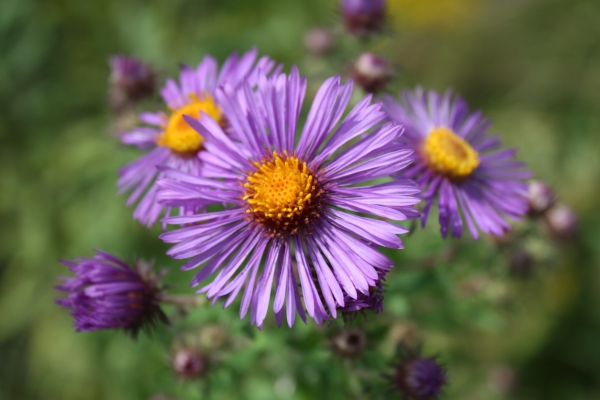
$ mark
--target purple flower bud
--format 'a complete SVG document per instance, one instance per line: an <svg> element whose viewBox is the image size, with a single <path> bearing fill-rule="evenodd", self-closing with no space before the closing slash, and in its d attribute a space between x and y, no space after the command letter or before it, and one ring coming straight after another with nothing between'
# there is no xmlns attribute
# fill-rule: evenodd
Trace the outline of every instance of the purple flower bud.
<svg viewBox="0 0 600 400"><path fill-rule="evenodd" d="M385 0L341 0L341 11L347 30L351 33L358 36L363 36L379 32L382 28L385 14Z"/></svg>
<svg viewBox="0 0 600 400"><path fill-rule="evenodd" d="M111 69L109 102L111 107L115 112L120 113L132 107L139 101L153 94L155 87L155 74L152 68L147 64L138 59L121 55L111 56L109 62Z"/></svg>
<svg viewBox="0 0 600 400"><path fill-rule="evenodd" d="M544 215L546 224L551 235L558 240L566 240L572 238L577 231L577 217L574 211L569 206L562 204L560 204L548 209Z"/></svg>
<svg viewBox="0 0 600 400"><path fill-rule="evenodd" d="M306 32L304 39L304 42L307 49L310 53L319 56L325 55L331 51L333 47L334 41L333 37L331 33L328 29L322 28L314 28Z"/></svg>
<svg viewBox="0 0 600 400"><path fill-rule="evenodd" d="M64 284L55 288L69 293L67 298L57 299L58 304L71 309L71 314L75 320L73 325L77 331L91 331L103 329L114 329L123 328L135 338L141 329L149 331L159 322L167 323L167 318L160 308L161 289L159 285L160 276L153 276L151 272L151 265L143 262L136 262L132 267L123 261L110 254L97 250L94 258L78 258L72 261L62 261L76 276L72 278L61 278Z"/></svg>
<svg viewBox="0 0 600 400"><path fill-rule="evenodd" d="M529 208L528 213L533 216L541 214L549 208L556 200L556 196L552 189L548 185L540 181L534 180L529 182L528 191L528 204Z"/></svg>
<svg viewBox="0 0 600 400"><path fill-rule="evenodd" d="M434 399L442 392L443 386L447 384L446 372L438 363L435 358L429 358L423 357L404 348L399 360L396 364L394 374L391 378L396 388L404 398L414 400L425 400Z"/></svg>
<svg viewBox="0 0 600 400"><path fill-rule="evenodd" d="M339 332L331 338L331 343L332 349L342 357L352 358L357 356L362 352L366 345L367 339L365 334L362 330L355 328L346 329Z"/></svg>
<svg viewBox="0 0 600 400"><path fill-rule="evenodd" d="M361 293L359 292L356 300L346 294L344 301L344 307L339 309L342 313L355 315L355 313L367 310L374 310L378 316L384 307L383 302L384 299L383 286L384 277L380 275L380 279L377 281L376 286L371 286L368 294Z"/></svg>
<svg viewBox="0 0 600 400"><path fill-rule="evenodd" d="M194 379L202 377L205 373L207 369L207 361L204 355L199 349L192 347L182 347L175 350L172 356L171 362L171 366L178 376L184 379Z"/></svg>
<svg viewBox="0 0 600 400"><path fill-rule="evenodd" d="M352 77L359 86L367 92L374 93L382 89L394 76L394 72L391 66L386 59L377 56L368 52L360 55L354 64L352 70Z"/></svg>

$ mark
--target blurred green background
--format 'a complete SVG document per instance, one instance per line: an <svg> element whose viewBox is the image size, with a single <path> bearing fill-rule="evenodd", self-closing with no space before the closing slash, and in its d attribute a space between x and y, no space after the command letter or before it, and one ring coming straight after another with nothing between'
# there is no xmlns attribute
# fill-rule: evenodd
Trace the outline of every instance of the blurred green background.
<svg viewBox="0 0 600 400"><path fill-rule="evenodd" d="M600 196L600 3L596 0L389 0L388 34L365 44L343 36L336 1L302 0L94 0L1 0L0 5L0 362L0 399L145 399L162 392L176 399L354 399L388 397L380 372L388 371L396 340L423 339L427 353L438 354L446 365L451 384L442 398L468 400L520 399L577 400L600 398ZM174 292L187 293L190 274L177 271L178 263L163 256L167 247L157 239L158 229L148 231L135 222L115 187L117 170L140 153L119 146L112 132L115 124L107 108L108 56L117 53L139 56L155 65L163 79L176 73L180 62L195 64L208 52L222 61L232 50L244 51L254 46L287 66L296 63L312 79L312 92L328 75L345 71L360 47L388 56L402 72L390 90L419 85L440 90L452 87L492 118L506 145L519 147L519 156L539 178L550 183L580 217L579 235L572 243L556 244L536 235L523 243L539 261L530 280L508 277L506 255L489 239L441 241L435 223L405 239L406 250L393 255L398 265L388 279L384 314L355 321L368 335L369 347L357 361L340 360L330 349L326 340L341 324L276 329L271 320L261 332L238 320L236 304L224 311L218 306L201 308L170 328L161 328L153 338L143 337L134 342L120 332L73 333L69 313L53 303L58 276L67 273L57 260L90 255L95 247L129 258L139 255L172 269L165 280L178 284ZM175 378L168 366L169 349L178 334L206 336L208 327L226 339L220 347L209 341L215 359L206 378L192 384ZM302 40L307 29L317 26L329 27L338 33L338 51L330 62L307 55Z"/></svg>

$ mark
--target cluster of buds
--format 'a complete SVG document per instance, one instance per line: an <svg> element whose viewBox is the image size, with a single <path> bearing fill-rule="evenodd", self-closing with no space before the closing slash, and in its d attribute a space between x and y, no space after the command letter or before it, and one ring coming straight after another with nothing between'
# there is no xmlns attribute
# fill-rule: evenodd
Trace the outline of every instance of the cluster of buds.
<svg viewBox="0 0 600 400"><path fill-rule="evenodd" d="M542 182L533 180L529 183L528 192L528 201L529 207L528 214L534 218L542 217L551 236L557 240L567 240L572 238L577 232L577 217L574 211L568 206L561 203L557 203L557 197L553 190L546 184Z"/></svg>

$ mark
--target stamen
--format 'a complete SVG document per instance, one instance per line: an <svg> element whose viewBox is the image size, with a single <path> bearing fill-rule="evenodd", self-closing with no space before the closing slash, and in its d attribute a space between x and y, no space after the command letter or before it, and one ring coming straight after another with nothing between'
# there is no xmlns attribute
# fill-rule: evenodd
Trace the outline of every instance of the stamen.
<svg viewBox="0 0 600 400"><path fill-rule="evenodd" d="M322 191L315 175L308 167L306 163L294 156L289 156L286 151L281 155L273 151L274 155L253 164L257 167L257 172L249 172L244 185L246 191L242 198L248 205L246 213L251 214L254 221L265 226L269 232L271 236L280 236L284 233L294 234L311 223L314 218L318 218L321 206L321 199Z"/></svg>
<svg viewBox="0 0 600 400"><path fill-rule="evenodd" d="M472 148L470 144L451 130L445 127L439 127L433 129L421 147L421 152L427 166L432 170L453 180L460 180L466 178L478 167L480 162L477 151Z"/></svg>
<svg viewBox="0 0 600 400"><path fill-rule="evenodd" d="M209 94L205 94L200 100L195 94L190 96L191 102L176 110L174 110L162 134L157 138L156 143L160 146L167 147L178 154L185 155L192 155L198 152L202 147L203 137L197 132L183 119L183 115L188 115L196 118L200 118L202 112L208 115L218 123L222 123L223 117L220 109Z"/></svg>

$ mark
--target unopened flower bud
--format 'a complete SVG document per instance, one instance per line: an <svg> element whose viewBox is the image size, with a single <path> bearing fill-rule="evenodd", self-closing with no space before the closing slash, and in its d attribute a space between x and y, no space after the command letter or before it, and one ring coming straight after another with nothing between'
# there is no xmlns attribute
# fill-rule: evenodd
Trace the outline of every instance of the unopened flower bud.
<svg viewBox="0 0 600 400"><path fill-rule="evenodd" d="M382 30L385 13L385 0L341 0L341 11L346 28L350 33L359 36L364 36L376 33Z"/></svg>
<svg viewBox="0 0 600 400"><path fill-rule="evenodd" d="M533 216L541 214L549 208L556 200L556 196L552 189L548 185L540 181L534 180L529 182L528 191L528 202L529 208L528 213Z"/></svg>
<svg viewBox="0 0 600 400"><path fill-rule="evenodd" d="M111 107L117 114L133 107L139 101L154 94L155 84L155 74L152 68L147 64L138 59L120 55L110 57L109 63L111 68L110 85L109 102Z"/></svg>
<svg viewBox="0 0 600 400"><path fill-rule="evenodd" d="M171 365L178 376L184 379L194 379L202 377L205 373L207 369L207 361L204 355L199 349L192 347L183 347L175 349L173 353L171 361Z"/></svg>
<svg viewBox="0 0 600 400"><path fill-rule="evenodd" d="M549 209L544 215L546 224L551 235L555 238L561 240L571 239L575 234L577 230L577 217L574 211L568 206L563 204L559 204Z"/></svg>
<svg viewBox="0 0 600 400"><path fill-rule="evenodd" d="M333 37L331 33L328 29L322 28L313 28L308 31L305 35L304 40L305 45L308 51L312 54L319 56L325 55L331 51L333 47L334 41Z"/></svg>
<svg viewBox="0 0 600 400"><path fill-rule="evenodd" d="M423 357L417 353L404 349L395 367L394 373L391 378L395 387L404 398L414 400L423 400L436 399L438 395L442 392L443 386L447 384L446 372L434 358Z"/></svg>
<svg viewBox="0 0 600 400"><path fill-rule="evenodd" d="M331 345L334 351L343 357L352 358L357 356L362 352L365 347L367 340L365 333L362 330L355 328L347 329L338 332L331 340Z"/></svg>
<svg viewBox="0 0 600 400"><path fill-rule="evenodd" d="M367 92L372 93L378 92L380 90L393 78L394 72L391 66L386 59L385 59L368 52L360 55L352 67L352 78L359 86Z"/></svg>
<svg viewBox="0 0 600 400"><path fill-rule="evenodd" d="M78 258L72 261L62 261L76 276L72 278L60 278L65 282L56 288L63 291L69 292L68 297L55 301L61 305L71 309L71 314L75 320L73 324L77 331L90 331L104 329L115 329L122 328L136 338L140 330L150 331L158 322L167 323L167 317L160 308L161 291L160 277L152 274L152 265L141 261L135 262L132 266L110 254L97 250L97 254L92 258Z"/></svg>
<svg viewBox="0 0 600 400"><path fill-rule="evenodd" d="M359 292L356 299L346 295L344 299L344 307L338 308L344 315L344 319L352 319L358 312L362 312L368 310L374 310L378 316L383 309L383 298L384 300L383 285L384 278L380 273L380 278L376 283L376 285L369 288L369 293L366 294Z"/></svg>

